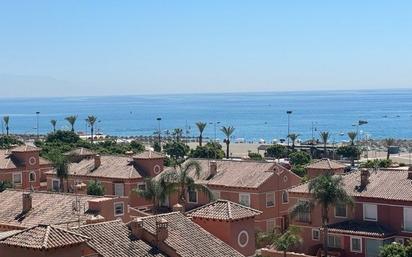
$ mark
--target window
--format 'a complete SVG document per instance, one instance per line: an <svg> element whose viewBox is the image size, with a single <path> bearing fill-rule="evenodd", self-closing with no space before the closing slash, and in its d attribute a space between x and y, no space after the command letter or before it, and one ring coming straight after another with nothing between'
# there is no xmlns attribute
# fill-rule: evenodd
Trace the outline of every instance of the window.
<svg viewBox="0 0 412 257"><path fill-rule="evenodd" d="M221 198L221 194L219 190L212 190L212 194L213 194L215 200L220 199Z"/></svg>
<svg viewBox="0 0 412 257"><path fill-rule="evenodd" d="M36 175L34 171L33 171L29 173L29 181L31 182L35 182L36 180Z"/></svg>
<svg viewBox="0 0 412 257"><path fill-rule="evenodd" d="M312 240L319 241L320 239L320 230L318 229L313 228L312 231Z"/></svg>
<svg viewBox="0 0 412 257"><path fill-rule="evenodd" d="M146 184L145 183L141 183L137 185L138 189L139 190L140 190L144 191L146 188Z"/></svg>
<svg viewBox="0 0 412 257"><path fill-rule="evenodd" d="M188 192L188 202L191 203L196 203L198 202L197 191L194 189L189 189Z"/></svg>
<svg viewBox="0 0 412 257"><path fill-rule="evenodd" d="M341 248L341 238L339 236L333 235L329 235L328 238L328 243L329 247L334 248Z"/></svg>
<svg viewBox="0 0 412 257"><path fill-rule="evenodd" d="M16 172L18 173L13 173L13 184L17 184L18 185L22 184L22 173L20 172Z"/></svg>
<svg viewBox="0 0 412 257"><path fill-rule="evenodd" d="M288 192L287 191L283 191L282 194L282 203L288 203Z"/></svg>
<svg viewBox="0 0 412 257"><path fill-rule="evenodd" d="M56 179L53 179L52 182L52 191L58 192L59 190L60 192L60 180Z"/></svg>
<svg viewBox="0 0 412 257"><path fill-rule="evenodd" d="M274 207L275 205L275 193L273 192L269 192L271 193L266 193L266 207Z"/></svg>
<svg viewBox="0 0 412 257"><path fill-rule="evenodd" d="M362 238L358 237L351 237L350 246L351 252L356 252L361 253L362 251Z"/></svg>
<svg viewBox="0 0 412 257"><path fill-rule="evenodd" d="M239 194L239 203L245 206L250 207L250 194L245 193L241 194L243 193Z"/></svg>
<svg viewBox="0 0 412 257"><path fill-rule="evenodd" d="M124 213L124 203L122 202L116 202L118 203L114 203L114 209L115 207L114 213L115 211L115 216L122 216Z"/></svg>
<svg viewBox="0 0 412 257"><path fill-rule="evenodd" d="M115 183L114 186L115 195L118 196L124 196L124 184L122 183Z"/></svg>
<svg viewBox="0 0 412 257"><path fill-rule="evenodd" d="M267 232L274 232L275 226L276 226L276 222L275 219L269 219L271 220L267 220L266 225Z"/></svg>
<svg viewBox="0 0 412 257"><path fill-rule="evenodd" d="M363 216L364 220L375 221L377 221L377 205L373 204L363 204Z"/></svg>
<svg viewBox="0 0 412 257"><path fill-rule="evenodd" d="M298 212L296 218L297 221L300 222L309 223L310 221L310 208L309 203L308 201L300 200L299 199L299 204L301 207Z"/></svg>
<svg viewBox="0 0 412 257"><path fill-rule="evenodd" d="M404 231L407 231L412 232L412 208L410 207L404 207Z"/></svg>
<svg viewBox="0 0 412 257"><path fill-rule="evenodd" d="M335 217L346 218L347 216L347 208L346 204L342 203L338 203L337 205L336 203L335 210Z"/></svg>

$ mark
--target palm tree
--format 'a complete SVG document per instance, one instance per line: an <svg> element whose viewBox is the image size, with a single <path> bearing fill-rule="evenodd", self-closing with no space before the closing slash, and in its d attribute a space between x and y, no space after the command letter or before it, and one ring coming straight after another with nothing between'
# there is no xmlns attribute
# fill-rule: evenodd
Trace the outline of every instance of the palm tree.
<svg viewBox="0 0 412 257"><path fill-rule="evenodd" d="M327 131L322 131L324 132L320 132L320 136L322 141L324 145L324 158L327 158L327 143L330 136L329 132Z"/></svg>
<svg viewBox="0 0 412 257"><path fill-rule="evenodd" d="M224 139L224 143L226 144L226 157L228 160L229 156L229 152L230 138L233 133L235 130L236 129L232 126L227 127L223 126L220 130L223 132L226 137L226 139Z"/></svg>
<svg viewBox="0 0 412 257"><path fill-rule="evenodd" d="M71 127L71 131L73 132L75 131L74 128L75 123L77 119L77 116L76 115L72 115L65 118L65 120L66 120L70 123Z"/></svg>
<svg viewBox="0 0 412 257"><path fill-rule="evenodd" d="M94 125L97 120L97 117L93 116L88 116L88 119L87 117L86 122L90 125L91 129L91 143L95 142L94 141Z"/></svg>
<svg viewBox="0 0 412 257"><path fill-rule="evenodd" d="M146 179L145 182L145 188L143 189L133 189L133 192L137 193L140 196L147 200L151 200L153 207L153 213L156 214L158 210L161 205L165 201L172 191L171 192L171 187L167 185L163 179L157 180L152 178L150 179Z"/></svg>
<svg viewBox="0 0 412 257"><path fill-rule="evenodd" d="M395 139L391 138L388 138L384 139L385 146L387 147L387 158L389 161L390 155L390 146L393 146L395 143Z"/></svg>
<svg viewBox="0 0 412 257"><path fill-rule="evenodd" d="M350 138L351 146L351 147L355 147L355 140L357 136L357 132L348 132L348 137ZM353 167L355 166L354 157L355 156L351 155L351 166Z"/></svg>
<svg viewBox="0 0 412 257"><path fill-rule="evenodd" d="M288 136L292 142L292 150L294 150L295 146L295 142L300 135L295 133L290 133Z"/></svg>
<svg viewBox="0 0 412 257"><path fill-rule="evenodd" d="M169 192L174 191L178 191L178 201L182 206L186 207L188 200L187 202L186 196L188 192L193 190L204 193L209 199L213 199L213 195L211 191L207 187L202 184L196 184L194 178L199 179L201 174L201 167L198 161L193 160L189 160L182 164L177 164L174 171L171 171L166 173L162 173L161 178L163 184L167 186ZM191 172L194 172L192 177Z"/></svg>
<svg viewBox="0 0 412 257"><path fill-rule="evenodd" d="M202 146L202 142L203 136L202 138L203 132L204 130L207 125L207 123L201 122L197 122L196 125L197 126L200 133L199 136L199 146Z"/></svg>
<svg viewBox="0 0 412 257"><path fill-rule="evenodd" d="M60 188L62 192L64 191L63 182L64 179L66 179L67 185L67 190L69 189L68 186L68 182L67 178L68 178L69 169L68 167L69 163L68 158L60 153L55 152L57 153L52 153L50 156L50 158L54 167L56 171L56 175L60 180Z"/></svg>
<svg viewBox="0 0 412 257"><path fill-rule="evenodd" d="M302 211L307 211L311 209L316 205L321 207L321 212L322 224L324 236L324 246L323 244L324 252L324 256L328 256L328 226L329 218L328 214L331 206L335 206L338 204L342 204L353 205L353 200L345 191L341 175L335 176L328 172L327 174L317 177L311 180L308 185L308 190L311 195L312 199L308 202L302 201L297 204L292 208L291 214L292 218Z"/></svg>
<svg viewBox="0 0 412 257"><path fill-rule="evenodd" d="M53 128L53 132L56 132L56 128L57 120L53 119L52 119L50 122Z"/></svg>
<svg viewBox="0 0 412 257"><path fill-rule="evenodd" d="M8 137L9 133L9 121L10 117L8 116L4 116L3 119L6 131L6 134Z"/></svg>
<svg viewBox="0 0 412 257"><path fill-rule="evenodd" d="M299 232L300 232L299 228L294 226L290 226L287 231L280 236L275 239L273 244L277 250L282 251L284 256L285 257L287 256L287 251L288 251L302 241L301 237L299 236Z"/></svg>
<svg viewBox="0 0 412 257"><path fill-rule="evenodd" d="M172 131L174 132L172 133L175 137L176 141L177 141L179 142L182 136L183 132L184 131L180 128L176 128Z"/></svg>
<svg viewBox="0 0 412 257"><path fill-rule="evenodd" d="M350 139L350 140L352 147L355 143L354 142L357 136L357 132L348 132L348 136Z"/></svg>

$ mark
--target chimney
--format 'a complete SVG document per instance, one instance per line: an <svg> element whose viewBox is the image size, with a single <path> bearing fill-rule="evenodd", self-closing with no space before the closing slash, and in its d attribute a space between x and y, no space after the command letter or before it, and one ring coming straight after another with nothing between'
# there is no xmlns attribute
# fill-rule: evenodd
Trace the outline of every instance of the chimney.
<svg viewBox="0 0 412 257"><path fill-rule="evenodd" d="M411 179L412 181L412 166L410 166L408 170L408 179Z"/></svg>
<svg viewBox="0 0 412 257"><path fill-rule="evenodd" d="M209 166L210 177L212 177L216 175L217 173L217 162L215 161L210 161Z"/></svg>
<svg viewBox="0 0 412 257"><path fill-rule="evenodd" d="M131 221L129 224L133 237L134 236L140 239L143 237L144 230L143 225L143 220L141 218L137 218L137 219Z"/></svg>
<svg viewBox="0 0 412 257"><path fill-rule="evenodd" d="M173 206L173 211L176 212L184 213L184 207L178 203L174 205Z"/></svg>
<svg viewBox="0 0 412 257"><path fill-rule="evenodd" d="M101 164L101 159L100 155L96 154L95 156L94 154L94 168L97 169Z"/></svg>
<svg viewBox="0 0 412 257"><path fill-rule="evenodd" d="M365 168L361 169L361 187L364 188L366 187L369 182L369 178L370 174L369 170Z"/></svg>
<svg viewBox="0 0 412 257"><path fill-rule="evenodd" d="M166 240L168 236L168 221L163 218L159 218L161 219L156 220L156 238L158 242L162 242Z"/></svg>
<svg viewBox="0 0 412 257"><path fill-rule="evenodd" d="M22 213L26 213L31 210L32 206L32 197L30 193L28 192L23 192L23 196L22 198L23 204Z"/></svg>

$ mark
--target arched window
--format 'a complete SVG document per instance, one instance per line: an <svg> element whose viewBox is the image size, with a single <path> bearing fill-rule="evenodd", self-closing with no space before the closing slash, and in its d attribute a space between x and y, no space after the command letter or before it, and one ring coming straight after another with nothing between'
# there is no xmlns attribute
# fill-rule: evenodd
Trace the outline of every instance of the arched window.
<svg viewBox="0 0 412 257"><path fill-rule="evenodd" d="M288 203L288 193L286 190L282 192L282 203Z"/></svg>
<svg viewBox="0 0 412 257"><path fill-rule="evenodd" d="M29 181L31 182L35 182L36 180L36 173L33 171L29 173Z"/></svg>

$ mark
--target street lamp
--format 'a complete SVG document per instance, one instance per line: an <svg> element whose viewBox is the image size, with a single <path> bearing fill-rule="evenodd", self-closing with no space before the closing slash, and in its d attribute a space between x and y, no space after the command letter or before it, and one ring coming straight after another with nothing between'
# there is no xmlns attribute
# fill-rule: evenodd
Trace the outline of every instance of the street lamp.
<svg viewBox="0 0 412 257"><path fill-rule="evenodd" d="M156 119L158 122L158 140L160 146L161 144L161 134L160 123L162 119L159 117Z"/></svg>
<svg viewBox="0 0 412 257"><path fill-rule="evenodd" d="M217 134L216 135L217 124L220 124L220 121L216 122L209 122L209 124L213 124L214 126L214 142L216 142Z"/></svg>
<svg viewBox="0 0 412 257"><path fill-rule="evenodd" d="M37 135L37 139L39 139L39 116L40 112L38 110L36 113L36 123Z"/></svg>
<svg viewBox="0 0 412 257"><path fill-rule="evenodd" d="M290 110L286 111L286 112L288 116L288 129L287 140L288 148L290 143L289 137L290 133L290 115L293 113L291 112L293 111Z"/></svg>

